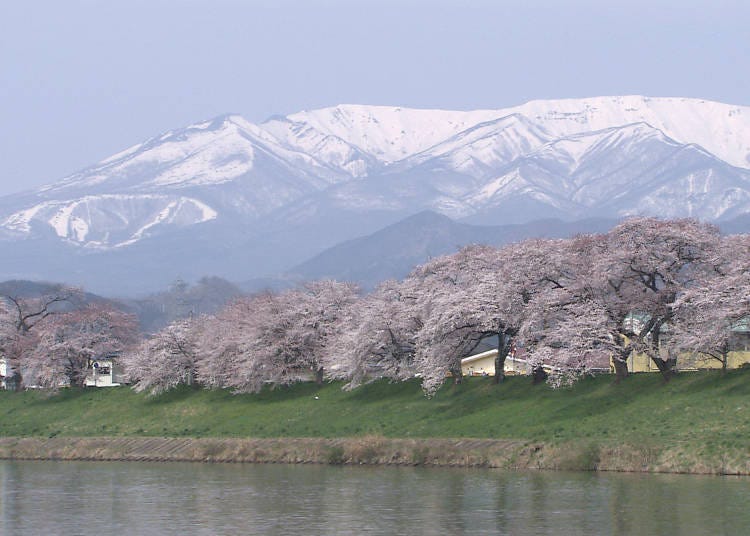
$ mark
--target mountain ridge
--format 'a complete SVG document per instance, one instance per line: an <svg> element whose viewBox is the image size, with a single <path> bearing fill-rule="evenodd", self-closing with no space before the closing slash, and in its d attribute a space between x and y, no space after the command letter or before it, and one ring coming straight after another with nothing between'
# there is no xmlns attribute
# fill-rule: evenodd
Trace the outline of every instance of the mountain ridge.
<svg viewBox="0 0 750 536"><path fill-rule="evenodd" d="M455 252L461 247L472 244L481 244L497 246L529 238L566 238L584 232L604 232L616 224L616 220L592 219L573 222L565 222L555 219L538 220L531 223L494 226L481 226L458 222L433 211L425 210L383 228L371 234L346 241L325 250L290 270L287 276L298 280L329 278L354 282L369 290L384 280L403 278L416 266L434 257Z"/></svg>
<svg viewBox="0 0 750 536"><path fill-rule="evenodd" d="M459 111L364 105L342 105L273 117L255 124L236 114L227 114L159 134L43 188L0 198L0 240L6 253L5 277L22 275L24 258L32 250L43 266L34 268L46 278L45 258L63 253L73 272L81 274L93 265L110 270L115 259L142 267L151 278L160 273L230 276L234 279L274 276L341 242L366 235L427 209L467 224L507 225L554 217L566 222L598 217L619 218L631 215L690 216L712 221L728 220L750 212L750 108L697 99L625 96L533 101L507 109ZM49 259L49 266L61 266L61 261Z"/></svg>

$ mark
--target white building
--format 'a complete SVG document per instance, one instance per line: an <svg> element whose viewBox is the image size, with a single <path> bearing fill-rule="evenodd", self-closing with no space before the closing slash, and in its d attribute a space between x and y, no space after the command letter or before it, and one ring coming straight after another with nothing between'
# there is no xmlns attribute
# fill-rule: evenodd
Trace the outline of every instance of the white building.
<svg viewBox="0 0 750 536"><path fill-rule="evenodd" d="M120 366L116 362L116 356L103 356L97 359L92 360L88 370L88 374L86 380L86 386L99 387L112 387L121 385L125 383L124 372Z"/></svg>
<svg viewBox="0 0 750 536"><path fill-rule="evenodd" d="M6 389L7 364L5 357L0 357L0 389Z"/></svg>

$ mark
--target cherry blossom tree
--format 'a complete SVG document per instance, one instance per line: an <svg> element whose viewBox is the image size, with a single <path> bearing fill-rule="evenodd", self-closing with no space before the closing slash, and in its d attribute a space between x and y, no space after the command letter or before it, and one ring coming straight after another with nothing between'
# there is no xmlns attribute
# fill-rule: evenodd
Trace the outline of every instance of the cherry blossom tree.
<svg viewBox="0 0 750 536"><path fill-rule="evenodd" d="M20 387L19 383L21 380L21 357L25 354L28 347L33 345L35 341L33 334L20 334L16 326L16 321L14 313L6 302L0 300L0 359L5 359L6 371L5 384L7 389L15 389Z"/></svg>
<svg viewBox="0 0 750 536"><path fill-rule="evenodd" d="M677 353L672 352L665 355L661 350L661 340L664 327L672 321L674 304L680 293L702 279L712 276L723 261L716 251L720 241L718 229L712 225L689 219L671 220L661 220L654 218L635 218L618 225L608 234L610 259L605 275L619 285L616 292L616 299L625 301L632 313L638 314L643 320L638 329L631 332L633 349L644 352L658 368L665 380L669 380L675 369Z"/></svg>
<svg viewBox="0 0 750 536"><path fill-rule="evenodd" d="M550 321L549 313L554 312L559 318L562 311L560 307L568 307L574 295L571 289L581 271L576 254L576 247L568 240L545 240L538 239L524 241L506 248L508 289L517 295L515 325L514 331L518 340L525 348L527 362L531 369L533 380L537 383L549 377L544 367L558 369L571 359L558 351L550 353L544 351L545 334L557 324ZM553 357L560 363L556 368L551 361Z"/></svg>
<svg viewBox="0 0 750 536"><path fill-rule="evenodd" d="M716 270L693 283L682 291L675 302L669 336L670 342L676 352L687 352L696 353L719 362L723 371L726 371L733 337L737 336L735 330L746 323L750 317L750 235L737 235L724 238L721 243L720 254L714 263Z"/></svg>
<svg viewBox="0 0 750 536"><path fill-rule="evenodd" d="M417 336L415 364L422 378L423 387L427 393L432 394L443 384L448 373L454 378L454 384L462 381L461 359L472 351L484 337L497 334L500 338L501 352L512 335L512 326L506 322L507 314L513 307L504 296L499 296L505 287L499 284L500 256L496 248L480 246L470 246L454 254L437 258L416 269L409 277L415 294L423 325Z"/></svg>
<svg viewBox="0 0 750 536"><path fill-rule="evenodd" d="M518 245L512 287L517 288L524 298L524 314L520 320L518 336L524 347L527 364L531 368L534 384L549 379L551 383L560 384L559 377L566 375L574 376L581 369L576 348L580 338L573 319L578 298L574 291L576 280L582 275L575 249L569 240L550 241L527 241Z"/></svg>
<svg viewBox="0 0 750 536"><path fill-rule="evenodd" d="M265 357L267 335L264 331L274 329L274 319L281 315L281 307L277 295L270 293L263 293L248 297L239 298L231 302L215 315L204 317L200 320L201 326L196 342L197 355L196 364L196 376L200 384L208 388L232 388L238 391L246 392L259 391L268 376L262 372L267 366L262 363Z"/></svg>
<svg viewBox="0 0 750 536"><path fill-rule="evenodd" d="M549 296L536 309L542 313L532 326L537 330L537 350L557 357L558 363L593 355L594 348L611 353L619 380L627 374L627 358L635 351L646 353L668 381L676 362L676 352L666 352L661 343L663 330L672 320L675 301L681 293L701 279L716 273L718 261L716 246L719 242L718 231L712 226L691 220L664 221L653 218L638 218L624 222L605 235L583 236L567 241L569 251L566 281L555 295Z"/></svg>
<svg viewBox="0 0 750 536"><path fill-rule="evenodd" d="M472 351L481 340L489 336L496 336L498 341L495 368L495 382L503 381L506 359L537 295L560 286L566 277L565 253L564 242L559 240L529 240L516 244L512 244L499 249L485 246L470 246L452 255L437 258L414 271L410 276L419 297L417 301L424 327L420 331L417 338L416 362L426 391L431 394L442 384L447 373L451 373L457 383L461 381L461 359Z"/></svg>
<svg viewBox="0 0 750 536"><path fill-rule="evenodd" d="M573 299L567 289L560 289L551 292L546 305L540 303L541 298L531 305L536 312L529 317L534 323L526 322L521 331L521 336L526 338L528 350L528 361L533 370L538 371L536 378L544 378L554 387L570 385L582 376L608 368L609 357L614 355L619 349L615 335L618 331L617 325L613 323L608 311L595 301L590 299Z"/></svg>
<svg viewBox="0 0 750 536"><path fill-rule="evenodd" d="M414 361L416 338L423 324L415 306L416 298L405 283L394 281L386 281L371 293L357 301L356 306L348 309L349 314L345 317L341 332L334 342L332 355L338 356L339 362L328 367L332 377L349 381L348 388L354 388L371 379L384 378L400 381L415 377Z"/></svg>
<svg viewBox="0 0 750 536"><path fill-rule="evenodd" d="M11 292L0 297L2 304L2 314L0 314L0 350L5 358L8 372L16 389L20 389L23 385L23 371L27 365L26 358L39 341L36 326L43 323L50 317L78 305L82 290L72 287L60 286L36 297L22 296L17 293Z"/></svg>
<svg viewBox="0 0 750 536"><path fill-rule="evenodd" d="M359 297L359 290L356 285L328 280L309 282L298 290L282 293L281 297L284 307L281 323L286 332L276 341L278 356L282 357L282 362L293 370L304 371L309 370L313 372L316 383L322 384L326 370L339 361L339 356L333 351L334 343L341 335L350 310L356 304Z"/></svg>
<svg viewBox="0 0 750 536"><path fill-rule="evenodd" d="M17 332L13 316L7 304L0 299L0 357L4 357L9 353L8 349Z"/></svg>
<svg viewBox="0 0 750 536"><path fill-rule="evenodd" d="M296 382L311 374L317 383L322 383L327 369L340 359L333 351L334 343L341 335L349 309L357 300L359 294L355 285L331 281L315 281L301 288L276 294L267 293L236 301L210 320L199 346L198 375L202 383L215 387L230 387L236 392L258 392L264 384L285 385Z"/></svg>
<svg viewBox="0 0 750 536"><path fill-rule="evenodd" d="M141 342L138 346L123 354L123 362L127 375L134 384L135 391L147 391L155 395L181 385L192 385L196 374L197 350L196 343L198 327L203 319L176 321Z"/></svg>
<svg viewBox="0 0 750 536"><path fill-rule="evenodd" d="M35 325L35 329L38 340L25 359L25 375L37 385L54 388L64 385L83 387L92 362L99 356L121 352L136 341L137 325L134 317L109 306L92 304L84 308L49 316Z"/></svg>
<svg viewBox="0 0 750 536"><path fill-rule="evenodd" d="M545 365L553 372L549 382L558 385L569 383L582 374L598 366L604 351L611 355L616 368L624 377L627 373L627 359L632 351L629 327L625 320L631 311L632 301L625 300L622 291L624 283L622 278L613 277L610 243L607 235L581 235L565 241L561 249L563 253L561 275L546 291L537 295L529 306L529 313L522 329L523 336L526 340L532 367Z"/></svg>
<svg viewBox="0 0 750 536"><path fill-rule="evenodd" d="M68 309L72 306L77 306L81 295L81 290L73 287L62 286L57 289L43 294L37 297L24 297L14 294L8 294L2 297L12 314L12 321L17 332L24 334L28 333L38 323L43 321L50 316Z"/></svg>

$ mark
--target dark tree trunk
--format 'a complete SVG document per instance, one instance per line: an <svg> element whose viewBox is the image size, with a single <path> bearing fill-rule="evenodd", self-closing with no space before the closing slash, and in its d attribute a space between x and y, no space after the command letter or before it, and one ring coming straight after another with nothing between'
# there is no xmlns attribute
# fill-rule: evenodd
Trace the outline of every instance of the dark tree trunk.
<svg viewBox="0 0 750 536"><path fill-rule="evenodd" d="M495 371L493 380L495 384L499 384L503 382L505 378L504 368L507 355L506 353L504 356L498 348L498 354L495 360Z"/></svg>
<svg viewBox="0 0 750 536"><path fill-rule="evenodd" d="M22 390L23 386L23 379L21 373L18 371L14 371L12 375L6 378L6 386L10 391L18 392Z"/></svg>
<svg viewBox="0 0 750 536"><path fill-rule="evenodd" d="M676 371L676 367L677 357L671 356L666 359L656 356L651 355L651 359L657 367L661 374L665 382L668 382L674 375Z"/></svg>
<svg viewBox="0 0 750 536"><path fill-rule="evenodd" d="M71 357L68 357L65 373L69 381L70 387L81 388L86 387L86 380L89 370L91 370L93 376L97 378L97 370L93 368L89 369L89 365L93 362L91 360L82 358L79 356L75 356Z"/></svg>
<svg viewBox="0 0 750 536"><path fill-rule="evenodd" d="M494 383L498 384L505 380L505 373L504 368L506 359L510 352L512 345L512 338L507 332L499 332L498 336L497 355L495 361Z"/></svg>
<svg viewBox="0 0 750 536"><path fill-rule="evenodd" d="M80 388L86 387L86 382L87 370L85 369L83 370L73 370L68 373L68 379L71 387ZM94 370L93 373L96 378L97 374Z"/></svg>
<svg viewBox="0 0 750 536"><path fill-rule="evenodd" d="M612 358L615 374L615 383L618 384L629 375L627 360L633 350L628 346L622 346L618 348L617 354Z"/></svg>
<svg viewBox="0 0 750 536"><path fill-rule="evenodd" d="M324 367L320 367L315 370L315 381L317 385L321 385L323 384L324 374Z"/></svg>
<svg viewBox="0 0 750 536"><path fill-rule="evenodd" d="M532 381L533 385L537 385L546 381L548 377L547 373L542 366L536 366L532 371Z"/></svg>
<svg viewBox="0 0 750 536"><path fill-rule="evenodd" d="M628 369L627 362L617 357L613 358L613 363L615 374L615 383L618 384L627 377L629 373Z"/></svg>
<svg viewBox="0 0 750 536"><path fill-rule="evenodd" d="M21 370L21 364L20 351L14 347L12 357L6 359L6 370L7 374L6 379L6 389L12 391L18 392L24 390L24 379Z"/></svg>
<svg viewBox="0 0 750 536"><path fill-rule="evenodd" d="M463 374L461 369L460 366L455 369L450 371L453 377L453 381L454 385L457 385L462 384L463 378Z"/></svg>
<svg viewBox="0 0 750 536"><path fill-rule="evenodd" d="M677 356L670 352L666 360L660 356L660 344L661 328L665 320L663 318L656 321L650 322L650 330L645 332L650 333L651 339L650 344L646 347L645 352L656 366L662 375L665 382L668 382L676 372Z"/></svg>

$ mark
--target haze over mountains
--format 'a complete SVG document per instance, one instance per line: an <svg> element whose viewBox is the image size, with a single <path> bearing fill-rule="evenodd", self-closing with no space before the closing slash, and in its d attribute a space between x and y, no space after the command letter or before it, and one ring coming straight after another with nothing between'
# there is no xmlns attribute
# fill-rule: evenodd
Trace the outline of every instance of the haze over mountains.
<svg viewBox="0 0 750 536"><path fill-rule="evenodd" d="M532 102L509 109L469 111L420 110L380 106L346 105L276 117L257 125L231 114L162 134L119 153L91 167L35 191L0 198L0 243L4 253L0 276L64 280L103 292L144 292L163 287L178 277L193 280L204 275L216 275L238 281L285 272L340 242L371 233L427 209L467 224L497 225L522 224L552 217L567 221L643 214L670 217L689 216L726 223L750 212L750 108L694 99L629 96ZM489 241L488 230L476 230L460 240Z"/></svg>
<svg viewBox="0 0 750 536"><path fill-rule="evenodd" d="M443 215L430 211L424 211L388 226L369 235L346 241L326 250L292 269L290 274L304 280L311 280L334 277L341 280L356 282L368 290L386 279L403 278L417 265L428 259L456 251L459 246L476 243L497 246L530 238L563 238L586 232L605 232L616 224L616 220L604 219L588 219L568 222L552 219L544 219L522 224L480 226L457 222Z"/></svg>

